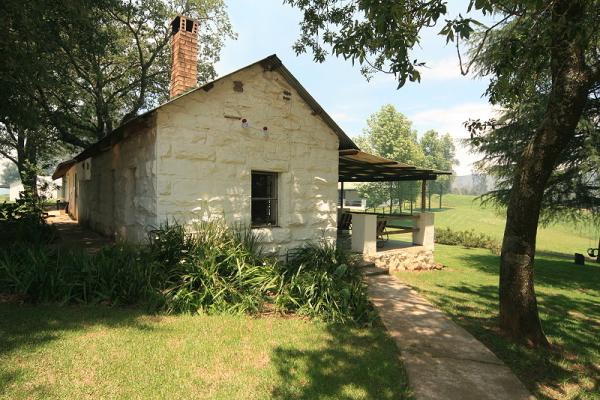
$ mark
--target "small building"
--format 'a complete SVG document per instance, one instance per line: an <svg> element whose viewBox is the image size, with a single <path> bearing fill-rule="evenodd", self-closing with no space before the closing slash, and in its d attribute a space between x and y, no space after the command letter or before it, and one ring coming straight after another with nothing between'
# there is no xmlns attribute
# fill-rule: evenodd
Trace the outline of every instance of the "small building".
<svg viewBox="0 0 600 400"><path fill-rule="evenodd" d="M367 206L367 200L365 197L361 196L358 189L360 184L352 182L348 182L350 183L345 184L343 188L341 183L338 184L338 199L339 197L338 205L343 209L354 211L362 211L366 210Z"/></svg>
<svg viewBox="0 0 600 400"><path fill-rule="evenodd" d="M170 220L185 221L221 218L231 224L251 226L261 237L266 251L281 253L310 241L323 239L334 242L337 234L338 180L353 180L367 175L352 175L365 164L357 146L322 108L275 55L270 56L196 88L197 23L181 16L172 21L172 51L171 100L126 122L111 133L73 158L58 165L53 178L63 178L69 215L102 234L139 242L145 241L150 230ZM413 179L435 179L435 172L411 168L419 173ZM385 177L405 176L406 170L395 169Z"/></svg>
<svg viewBox="0 0 600 400"><path fill-rule="evenodd" d="M49 176L38 176L37 179L38 194L48 200L58 200L62 199L62 184L59 178L56 182ZM24 187L20 180L12 182L9 186L9 200L13 202L19 199L21 194L24 190Z"/></svg>

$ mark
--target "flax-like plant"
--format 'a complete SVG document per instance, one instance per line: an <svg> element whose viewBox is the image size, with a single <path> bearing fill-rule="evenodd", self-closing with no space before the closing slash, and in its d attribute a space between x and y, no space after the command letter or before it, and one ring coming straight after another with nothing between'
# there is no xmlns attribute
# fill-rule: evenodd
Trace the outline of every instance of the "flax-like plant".
<svg viewBox="0 0 600 400"><path fill-rule="evenodd" d="M359 269L354 266L354 260L345 252L327 241L317 244L309 244L292 253L287 263L282 266L282 281L281 290L276 299L277 306L281 309L295 311L301 314L331 322L362 322L369 321L372 316L372 310L367 298L366 288Z"/></svg>
<svg viewBox="0 0 600 400"><path fill-rule="evenodd" d="M350 256L329 243L311 244L289 254L286 260L264 254L260 246L260 239L247 226L228 227L222 220L184 225L172 222L150 232L148 246L134 246L123 243L104 248L97 255L89 255L80 251L37 245L18 244L0 249L0 294L13 294L33 303L46 302L118 305L145 305L151 309L172 313L260 313L267 309L288 313L296 313L330 322L363 322L371 320L371 312L364 283Z"/></svg>

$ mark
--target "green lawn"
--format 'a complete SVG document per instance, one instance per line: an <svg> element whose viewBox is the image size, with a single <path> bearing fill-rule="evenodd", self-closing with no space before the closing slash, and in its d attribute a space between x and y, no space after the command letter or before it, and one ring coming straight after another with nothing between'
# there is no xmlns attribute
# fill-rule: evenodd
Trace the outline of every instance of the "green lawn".
<svg viewBox="0 0 600 400"><path fill-rule="evenodd" d="M499 335L497 325L499 259L487 250L436 245L436 261L446 266L442 271L396 273L398 278L417 289L494 351L539 398L556 399L600 399L600 389L598 382L600 375L600 265L591 263L582 268L559 256L543 255L536 257L536 289L544 330L555 347L553 351L535 351L512 343Z"/></svg>
<svg viewBox="0 0 600 400"><path fill-rule="evenodd" d="M151 316L135 310L97 307L23 306L0 304L0 399L78 398L134 398L289 399L407 399L407 383L395 346L382 327L362 329L327 325L293 318L226 316Z"/></svg>
<svg viewBox="0 0 600 400"><path fill-rule="evenodd" d="M443 198L443 209L434 208L430 210L435 213L435 228L449 228L453 230L471 230L491 236L501 242L505 224L505 210L499 210L492 206L482 206L476 196L447 194ZM585 254L588 248L597 247L600 234L600 226L595 226L591 223L581 224L576 224L565 222L560 222L544 227L538 227L537 248L540 252L563 254L571 259L575 252ZM407 241L411 240L409 235L394 235L394 239ZM432 196L432 206L438 206L438 196ZM376 211L387 213L389 209L385 208ZM419 208L415 208L415 212L419 212ZM420 204L420 199L418 199L417 204Z"/></svg>
<svg viewBox="0 0 600 400"><path fill-rule="evenodd" d="M535 351L514 344L499 335L497 318L498 306L498 286L499 258L488 250L436 245L435 260L447 267L441 271L416 273L397 273L400 279L417 289L482 341L510 366L520 379L540 398L557 399L600 399L598 383L600 376L600 266L588 259L586 267L577 267L572 262L574 252L585 253L588 248L597 246L600 227L559 223L538 230L535 285L544 328L555 349L551 351ZM434 209L436 228L449 228L453 230L474 230L501 240L505 221L504 213L491 207L482 207L474 196L446 195L444 199L444 209ZM407 235L396 235L394 239L411 240ZM437 198L431 203L437 205Z"/></svg>
<svg viewBox="0 0 600 400"><path fill-rule="evenodd" d="M457 195L446 195L443 199L443 210L432 209L435 213L435 223L438 228L450 228L454 230L464 230L473 229L478 232L488 234L500 240L502 239L505 221L504 211L499 211L492 207L482 207L475 196ZM558 223L538 230L537 249L541 251L563 253L572 257L574 252L585 253L588 248L597 246L600 233L600 227L594 227L590 224L582 224ZM431 205L438 205L435 196Z"/></svg>
<svg viewBox="0 0 600 400"><path fill-rule="evenodd" d="M0 203L5 202L5 201L8 202L9 200L9 195L5 194L1 195L0 196Z"/></svg>

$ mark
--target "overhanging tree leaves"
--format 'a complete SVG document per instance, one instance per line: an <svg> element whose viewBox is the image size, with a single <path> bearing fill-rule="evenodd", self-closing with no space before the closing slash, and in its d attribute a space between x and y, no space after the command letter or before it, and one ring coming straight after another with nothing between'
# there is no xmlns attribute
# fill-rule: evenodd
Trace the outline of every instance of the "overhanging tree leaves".
<svg viewBox="0 0 600 400"><path fill-rule="evenodd" d="M170 56L170 44L171 29L169 23L174 16L182 14L199 21L199 39L198 80L202 82L212 79L216 74L213 66L218 60L225 38L234 37L223 0L199 0L177 1L149 0L143 1L114 1L97 12L89 15L68 31L55 36L60 65L56 65L58 84L50 88L39 86L35 88L35 98L64 141L77 146L87 145L102 138L123 122L142 112L168 100L171 61Z"/></svg>
<svg viewBox="0 0 600 400"><path fill-rule="evenodd" d="M0 85L3 95L0 101L0 152L20 166L31 165L23 179L26 189L35 181L35 172L40 160L49 158L48 150L57 151L64 147L69 151L86 146L102 138L123 122L143 111L151 108L168 99L170 64L170 20L178 14L185 14L200 21L200 47L198 65L199 81L205 81L215 76L213 65L217 61L225 39L233 35L223 0L150 0L142 1L120 0L69 0L60 2L36 0L26 2L7 0L0 5L0 19L3 29L0 35Z"/></svg>
<svg viewBox="0 0 600 400"><path fill-rule="evenodd" d="M407 80L419 80L422 61L411 58L411 51L419 42L423 30L436 24L443 15L446 21L440 32L448 42L454 42L459 50L461 44L472 39L470 57L464 64L461 56L461 71L465 74L478 59L489 38L495 36L501 45L498 49L501 54L490 69L493 76L488 92L491 101L497 103L516 101L523 95L523 83L535 81L544 76L550 77L547 97L542 117L517 158L507 210L507 218L502 249L500 277L500 327L510 336L534 346L548 346L539 318L534 288L534 262L537 228L545 189L563 151L570 146L592 90L600 80L600 59L599 40L600 2L595 0L512 1L501 0L470 0L463 16L449 16L444 0L410 0L388 1L366 0L285 0L304 12L301 37L295 46L297 53L312 49L316 61L323 61L330 50L333 54L361 64L366 75L379 70L395 74L401 87ZM492 14L496 22L486 27L473 17L481 13Z"/></svg>

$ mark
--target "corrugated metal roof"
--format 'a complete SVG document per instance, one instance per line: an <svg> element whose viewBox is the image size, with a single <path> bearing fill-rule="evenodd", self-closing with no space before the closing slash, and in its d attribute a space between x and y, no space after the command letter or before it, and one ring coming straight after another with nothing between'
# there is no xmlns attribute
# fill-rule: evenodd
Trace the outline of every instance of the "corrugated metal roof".
<svg viewBox="0 0 600 400"><path fill-rule="evenodd" d="M378 156L357 150L339 150L339 182L378 182L401 181L434 180L440 175L451 175L451 172L417 167Z"/></svg>

